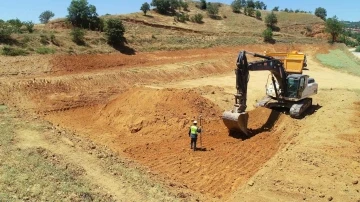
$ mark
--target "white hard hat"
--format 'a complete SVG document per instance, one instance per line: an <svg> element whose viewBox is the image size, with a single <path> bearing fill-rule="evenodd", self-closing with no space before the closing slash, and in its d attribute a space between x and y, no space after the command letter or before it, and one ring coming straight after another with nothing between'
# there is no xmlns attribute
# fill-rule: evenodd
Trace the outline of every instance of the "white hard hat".
<svg viewBox="0 0 360 202"><path fill-rule="evenodd" d="M197 121L195 120L192 122L195 124L197 124Z"/></svg>

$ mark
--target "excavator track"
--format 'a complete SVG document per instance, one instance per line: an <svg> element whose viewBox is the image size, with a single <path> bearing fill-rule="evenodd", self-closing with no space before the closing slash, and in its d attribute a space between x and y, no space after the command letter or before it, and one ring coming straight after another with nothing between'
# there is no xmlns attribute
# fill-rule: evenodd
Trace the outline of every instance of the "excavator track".
<svg viewBox="0 0 360 202"><path fill-rule="evenodd" d="M295 104L292 105L289 111L292 118L300 118L302 117L304 112L311 106L312 106L312 98L308 98L304 99Z"/></svg>

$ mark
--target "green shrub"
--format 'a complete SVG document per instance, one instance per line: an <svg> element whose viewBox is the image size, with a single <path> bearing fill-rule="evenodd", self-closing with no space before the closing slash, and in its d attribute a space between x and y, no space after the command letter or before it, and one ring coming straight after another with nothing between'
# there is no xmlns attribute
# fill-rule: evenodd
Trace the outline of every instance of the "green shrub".
<svg viewBox="0 0 360 202"><path fill-rule="evenodd" d="M258 10L256 10L256 17L257 19L261 19L261 12Z"/></svg>
<svg viewBox="0 0 360 202"><path fill-rule="evenodd" d="M106 21L106 34L108 39L108 43L114 45L119 45L125 41L124 35L125 29L121 20L119 19L110 19Z"/></svg>
<svg viewBox="0 0 360 202"><path fill-rule="evenodd" d="M247 15L250 16L254 16L254 13L255 11L253 7L249 7L245 10L247 11Z"/></svg>
<svg viewBox="0 0 360 202"><path fill-rule="evenodd" d="M49 37L47 35L41 34L40 37L40 43L44 45L48 45L49 43Z"/></svg>
<svg viewBox="0 0 360 202"><path fill-rule="evenodd" d="M4 46L2 50L2 54L8 56L24 56L29 54L28 52L22 49L15 48L7 46Z"/></svg>
<svg viewBox="0 0 360 202"><path fill-rule="evenodd" d="M265 43L266 42L272 42L273 40L273 33L271 28L267 28L267 29L263 31L262 35L263 35Z"/></svg>
<svg viewBox="0 0 360 202"><path fill-rule="evenodd" d="M39 54L51 54L55 53L55 50L47 47L41 47L37 49L36 48L36 52Z"/></svg>
<svg viewBox="0 0 360 202"><path fill-rule="evenodd" d="M61 46L61 42L60 44L59 40L57 40L55 35L53 33L50 37L51 42L55 45L57 46Z"/></svg>
<svg viewBox="0 0 360 202"><path fill-rule="evenodd" d="M357 48L356 46L355 52L360 52L360 46L358 46Z"/></svg>
<svg viewBox="0 0 360 202"><path fill-rule="evenodd" d="M277 23L278 21L276 14L273 12L271 12L271 13L267 15L265 19L265 23L269 28L273 29Z"/></svg>
<svg viewBox="0 0 360 202"><path fill-rule="evenodd" d="M219 11L219 6L217 4L213 3L208 3L207 8L208 15L211 17L217 16Z"/></svg>
<svg viewBox="0 0 360 202"><path fill-rule="evenodd" d="M72 37L72 41L79 45L85 45L85 30L84 30L80 28L76 28L72 29L72 30L70 34Z"/></svg>
<svg viewBox="0 0 360 202"><path fill-rule="evenodd" d="M9 39L11 35L11 34L15 32L14 28L8 23L4 22L0 22L0 41Z"/></svg>
<svg viewBox="0 0 360 202"><path fill-rule="evenodd" d="M203 15L199 13L197 14L196 14L193 16L192 16L190 20L193 22L198 23L202 23L203 21L202 22L203 18Z"/></svg>
<svg viewBox="0 0 360 202"><path fill-rule="evenodd" d="M28 35L24 35L24 37L21 41L22 44L26 44L30 42L31 40L31 39Z"/></svg>
<svg viewBox="0 0 360 202"><path fill-rule="evenodd" d="M34 29L34 23L31 21L27 21L29 22L24 22L22 23L26 26L26 30L27 29L29 33L33 33Z"/></svg>
<svg viewBox="0 0 360 202"><path fill-rule="evenodd" d="M23 23L18 19L11 19L6 22L11 25L13 28L13 32L20 33L21 33L21 28L23 25Z"/></svg>
<svg viewBox="0 0 360 202"><path fill-rule="evenodd" d="M187 14L181 13L177 13L175 17L175 20L181 22L190 21L189 15Z"/></svg>
<svg viewBox="0 0 360 202"><path fill-rule="evenodd" d="M240 0L234 0L231 4L232 9L234 13L240 13L240 9L242 8L242 4Z"/></svg>

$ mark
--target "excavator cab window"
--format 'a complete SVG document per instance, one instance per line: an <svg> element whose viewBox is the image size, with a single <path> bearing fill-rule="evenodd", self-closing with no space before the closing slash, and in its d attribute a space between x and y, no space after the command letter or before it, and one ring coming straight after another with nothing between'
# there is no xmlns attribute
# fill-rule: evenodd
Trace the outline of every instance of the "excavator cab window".
<svg viewBox="0 0 360 202"><path fill-rule="evenodd" d="M287 87L287 93L288 93L287 97L292 98L297 98L298 96L299 84L299 80L295 78L288 78Z"/></svg>

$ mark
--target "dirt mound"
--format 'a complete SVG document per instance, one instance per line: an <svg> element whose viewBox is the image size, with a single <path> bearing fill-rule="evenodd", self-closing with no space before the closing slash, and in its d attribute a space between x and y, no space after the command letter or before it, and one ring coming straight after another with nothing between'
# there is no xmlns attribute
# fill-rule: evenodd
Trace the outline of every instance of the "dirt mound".
<svg viewBox="0 0 360 202"><path fill-rule="evenodd" d="M208 100L200 96L191 90L179 90L169 89L161 90L141 88L135 88L127 91L109 103L99 111L98 117L98 122L104 123L118 130L126 132L137 133L141 132L141 134L145 135L154 133L154 125L158 134L172 132L168 129L176 130L180 130L189 124L192 120L197 119L200 114L209 119L218 119L221 110Z"/></svg>
<svg viewBox="0 0 360 202"><path fill-rule="evenodd" d="M135 88L127 91L104 106L89 107L50 114L47 118L53 122L58 123L82 132L86 131L94 141L108 146L112 149L135 159L147 167L153 172L160 175L171 182L171 186L179 188L188 188L213 197L221 197L226 196L245 182L263 166L278 150L281 133L276 131L281 121L275 122L282 118L279 113L273 113L270 109L260 108L250 112L249 126L252 130L254 137L247 139L228 136L228 132L221 119L222 110L216 105L192 90L188 90ZM188 127L193 119L202 114L203 136L197 145L202 146L202 151L196 152L191 151L189 147Z"/></svg>

